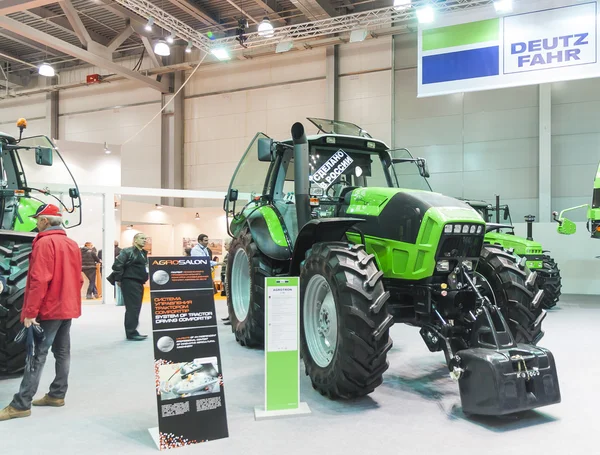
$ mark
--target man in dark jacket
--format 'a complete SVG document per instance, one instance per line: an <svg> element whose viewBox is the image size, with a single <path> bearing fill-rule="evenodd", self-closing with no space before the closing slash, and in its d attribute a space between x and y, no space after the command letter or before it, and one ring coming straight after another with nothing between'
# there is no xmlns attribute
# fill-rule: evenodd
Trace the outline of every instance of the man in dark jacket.
<svg viewBox="0 0 600 455"><path fill-rule="evenodd" d="M133 246L123 249L113 265L114 277L117 284L121 286L125 308L126 308L124 324L127 340L140 341L146 339L148 335L141 335L137 330L142 303L145 282L148 280L148 263L147 252L143 249L146 243L147 236L143 233L139 233L134 236Z"/></svg>
<svg viewBox="0 0 600 455"><path fill-rule="evenodd" d="M96 265L102 262L96 253L96 251L91 242L86 242L83 248L81 248L82 264L82 270L88 279L89 283L86 294L86 299L91 299L98 298L98 291L96 285Z"/></svg>
<svg viewBox="0 0 600 455"><path fill-rule="evenodd" d="M45 338L41 343L36 344L33 358L26 368L19 390L10 404L0 412L0 421L31 415L31 406L63 406L68 386L68 378L70 362L70 334L71 320L81 315L81 287L83 283L81 275L81 256L78 245L67 237L62 227L62 216L58 207L51 204L41 205L32 217L36 219L39 233L33 241L22 311L21 320L28 329L32 324L41 326L44 332ZM42 398L32 402L33 397L37 391L48 352L52 348L56 363L56 376L49 389L49 393Z"/></svg>

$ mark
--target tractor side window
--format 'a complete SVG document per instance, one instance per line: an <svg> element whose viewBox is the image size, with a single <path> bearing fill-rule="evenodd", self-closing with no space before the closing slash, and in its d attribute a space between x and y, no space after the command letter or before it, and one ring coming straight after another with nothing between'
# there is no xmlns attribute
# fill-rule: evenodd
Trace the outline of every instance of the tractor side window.
<svg viewBox="0 0 600 455"><path fill-rule="evenodd" d="M254 138L246 151L235 172L230 184L230 189L234 189L238 191L238 199L236 203L234 215L238 215L250 201L256 197L261 196L267 191L266 186L267 178L273 163L258 160L258 139L269 137L262 133L258 133ZM232 203L229 201L229 208L232 209Z"/></svg>

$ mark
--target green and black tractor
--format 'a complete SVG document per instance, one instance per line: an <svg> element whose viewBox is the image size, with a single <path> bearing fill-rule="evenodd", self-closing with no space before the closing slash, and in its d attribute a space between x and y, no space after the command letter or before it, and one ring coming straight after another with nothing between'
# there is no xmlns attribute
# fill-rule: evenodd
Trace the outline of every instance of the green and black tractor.
<svg viewBox="0 0 600 455"><path fill-rule="evenodd" d="M0 133L0 376L20 373L25 367L25 344L13 341L22 326L20 321L32 243L36 233L36 221L29 217L36 212L39 206L45 203L53 203L63 209L65 228L74 227L81 224L81 201L77 184L57 149L49 138L45 136L21 137L27 124L23 118L16 124L20 129L19 139L7 134ZM62 200L70 199L69 208Z"/></svg>
<svg viewBox="0 0 600 455"><path fill-rule="evenodd" d="M493 245L499 245L515 254L517 258L525 258L527 267L537 275L537 285L545 292L541 304L543 308L548 309L553 308L558 302L561 294L562 282L559 268L555 260L549 255L549 251L543 249L541 244L533 240L533 223L535 219L535 215L525 215L524 220L527 224L527 237L525 238L515 235L509 208L507 204L501 205L499 195L496 195L495 205L484 201L463 199L470 205L478 211L486 222L486 233L484 239L486 243Z"/></svg>
<svg viewBox="0 0 600 455"><path fill-rule="evenodd" d="M599 166L594 181L592 204L585 204L565 209L559 213L555 211L553 213L553 219L558 222L557 230L559 234L566 235L571 235L576 233L576 224L572 221L564 217L565 213L583 208L587 209L586 216L587 220L586 227L592 239L600 239L600 164Z"/></svg>
<svg viewBox="0 0 600 455"><path fill-rule="evenodd" d="M242 346L264 348L266 276L300 276L300 324L301 356L314 388L330 398L356 398L370 393L383 382L383 374L388 368L387 354L392 347L390 328L396 322L415 326L431 352L443 351L451 377L458 381L464 413L501 415L561 402L553 354L536 345L543 335L542 322L546 313L541 306L543 291L538 289L534 273L502 246L485 244L486 221L465 202L429 190L423 179L429 175L425 159L411 157L405 150L394 150L351 123L311 118L319 133L308 138L301 122L291 126L292 140L277 142L260 133L256 135L234 173L224 203L231 242L228 253L227 276L227 299L232 331Z"/></svg>

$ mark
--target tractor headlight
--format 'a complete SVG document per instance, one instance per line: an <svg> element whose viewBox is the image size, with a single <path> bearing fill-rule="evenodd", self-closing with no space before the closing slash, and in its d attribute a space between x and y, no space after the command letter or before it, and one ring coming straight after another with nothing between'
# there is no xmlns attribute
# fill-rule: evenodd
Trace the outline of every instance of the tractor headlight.
<svg viewBox="0 0 600 455"><path fill-rule="evenodd" d="M467 234L469 231L469 226L465 224L462 228L462 232L463 234Z"/></svg>
<svg viewBox="0 0 600 455"><path fill-rule="evenodd" d="M477 226L475 225L471 225L470 228L470 234L475 234Z"/></svg>
<svg viewBox="0 0 600 455"><path fill-rule="evenodd" d="M477 234L481 234L483 230L483 226L479 225L477 228Z"/></svg>
<svg viewBox="0 0 600 455"><path fill-rule="evenodd" d="M458 225L454 225L454 232L455 234L459 234L461 231L461 226L457 224Z"/></svg>
<svg viewBox="0 0 600 455"><path fill-rule="evenodd" d="M448 234L451 233L452 233L453 228L452 224L446 224L444 228L444 233Z"/></svg>
<svg viewBox="0 0 600 455"><path fill-rule="evenodd" d="M441 260L436 262L436 270L440 272L448 272L450 269L450 262L447 260Z"/></svg>
<svg viewBox="0 0 600 455"><path fill-rule="evenodd" d="M473 267L472 261L468 260L466 260L462 262L463 266L464 266L468 269L466 270L472 271L472 267Z"/></svg>

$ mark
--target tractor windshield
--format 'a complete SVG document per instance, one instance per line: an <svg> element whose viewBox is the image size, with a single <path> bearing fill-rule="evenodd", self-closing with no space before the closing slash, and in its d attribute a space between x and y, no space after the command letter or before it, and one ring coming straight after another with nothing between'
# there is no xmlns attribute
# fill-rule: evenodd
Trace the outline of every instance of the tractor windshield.
<svg viewBox="0 0 600 455"><path fill-rule="evenodd" d="M408 150L403 149L393 151L394 160L407 160L405 161L397 162L391 166L391 173L394 186L401 188L421 190L428 191L432 191L427 178L422 175L422 170L414 160L414 158Z"/></svg>
<svg viewBox="0 0 600 455"><path fill-rule="evenodd" d="M73 205L79 205L79 196L76 197L77 201L72 200L69 193L71 189L77 189L77 185L70 171L59 152L50 139L45 136L36 136L22 139L14 149L16 164L19 169L21 184L21 188L25 190L31 199L44 203L52 203L63 209L63 217L65 226L74 226L80 222L80 214L78 209L74 209ZM42 162L36 152L36 146L50 149L47 157Z"/></svg>

